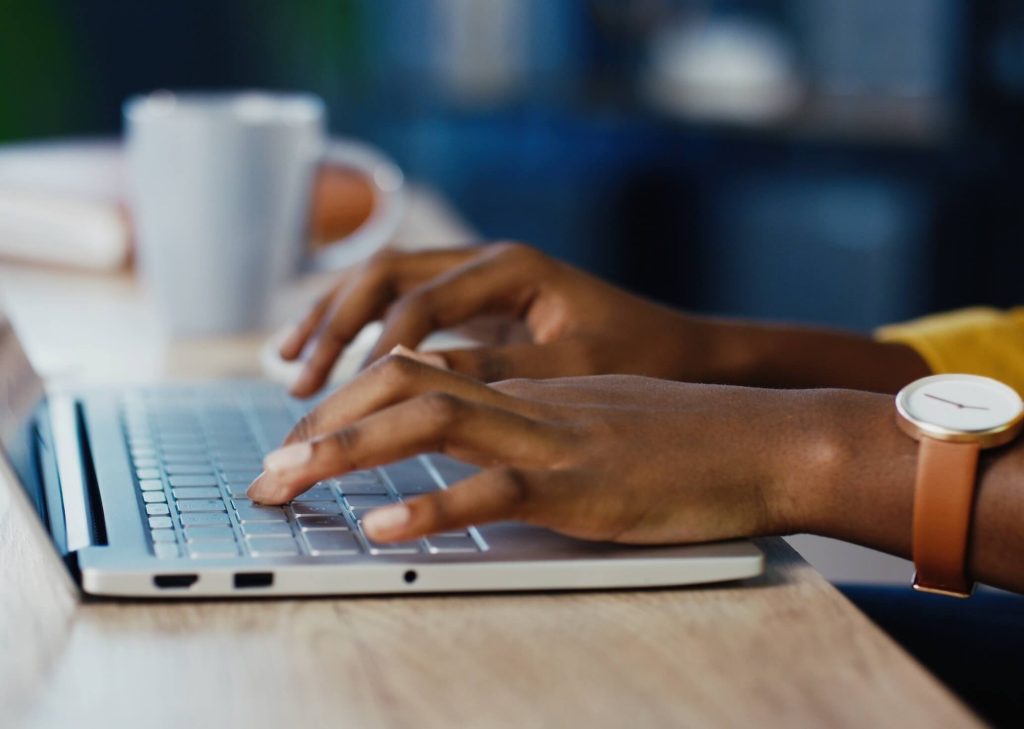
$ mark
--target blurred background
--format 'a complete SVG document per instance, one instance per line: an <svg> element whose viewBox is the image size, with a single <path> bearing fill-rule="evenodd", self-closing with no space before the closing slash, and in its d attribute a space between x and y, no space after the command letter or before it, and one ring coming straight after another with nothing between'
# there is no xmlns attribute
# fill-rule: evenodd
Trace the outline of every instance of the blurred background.
<svg viewBox="0 0 1024 729"><path fill-rule="evenodd" d="M112 136L121 130L120 106L126 96L155 89L259 88L308 90L326 98L333 133L366 138L392 155L413 179L437 187L484 237L522 239L662 301L703 311L818 322L865 330L885 322L970 303L1019 304L1024 222L1017 185L1024 111L1024 5L1006 0L784 0L764 1L612 0L179 0L173 3L55 0L4 0L0 14L0 144L56 137Z"/></svg>

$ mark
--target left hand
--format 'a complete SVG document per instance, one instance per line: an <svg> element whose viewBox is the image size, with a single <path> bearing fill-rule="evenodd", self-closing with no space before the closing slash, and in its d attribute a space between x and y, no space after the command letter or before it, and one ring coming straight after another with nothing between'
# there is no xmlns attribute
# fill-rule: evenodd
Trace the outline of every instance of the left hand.
<svg viewBox="0 0 1024 729"><path fill-rule="evenodd" d="M420 453L441 452L486 469L453 487L370 512L363 523L369 537L382 541L401 540L492 521L514 519L546 527L574 537L639 544L692 542L786 532L800 527L811 504L792 497L797 482L823 477L814 470L828 460L807 455L830 452L822 444L821 417L831 391L785 391L685 384L634 376L602 376L540 381L512 380L489 386L457 373L440 370L406 357L391 356L381 360L328 398L297 425L282 448L266 457L266 470L248 491L253 500L269 504L285 503L322 479L403 459Z"/></svg>

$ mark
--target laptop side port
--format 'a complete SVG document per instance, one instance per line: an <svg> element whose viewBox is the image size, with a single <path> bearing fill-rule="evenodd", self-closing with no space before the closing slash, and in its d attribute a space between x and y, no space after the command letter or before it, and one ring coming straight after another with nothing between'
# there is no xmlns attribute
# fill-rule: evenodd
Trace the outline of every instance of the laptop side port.
<svg viewBox="0 0 1024 729"><path fill-rule="evenodd" d="M235 573L234 578L234 587L238 589L269 587L273 584L274 575L270 572L251 572L249 573Z"/></svg>
<svg viewBox="0 0 1024 729"><path fill-rule="evenodd" d="M159 588L164 589L185 589L189 588L198 581L198 574L169 574L167 575L154 575L153 580L154 584Z"/></svg>

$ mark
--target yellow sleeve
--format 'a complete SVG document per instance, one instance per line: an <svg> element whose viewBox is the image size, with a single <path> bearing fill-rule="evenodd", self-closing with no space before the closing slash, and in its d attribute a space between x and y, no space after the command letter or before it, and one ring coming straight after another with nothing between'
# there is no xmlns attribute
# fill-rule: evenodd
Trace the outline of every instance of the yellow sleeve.
<svg viewBox="0 0 1024 729"><path fill-rule="evenodd" d="M1006 383L1024 395L1024 306L1005 311L982 307L975 307L957 311L929 316L909 322L885 326L876 331L876 339L885 342L901 342L915 349L935 373L965 373L989 376Z"/></svg>

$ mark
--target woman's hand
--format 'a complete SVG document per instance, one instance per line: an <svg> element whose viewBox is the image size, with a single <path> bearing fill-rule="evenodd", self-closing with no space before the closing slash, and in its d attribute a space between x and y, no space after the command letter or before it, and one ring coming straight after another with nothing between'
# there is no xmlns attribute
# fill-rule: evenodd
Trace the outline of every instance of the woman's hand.
<svg viewBox="0 0 1024 729"><path fill-rule="evenodd" d="M369 513L363 525L371 538L386 542L498 520L522 520L580 538L636 543L691 542L786 532L802 528L815 506L814 492L795 499L799 485L827 479L835 451L828 440L835 431L828 391L779 391L683 384L633 376L611 376L535 381L513 380L489 386L462 375L437 369L409 358L390 355L333 394L298 424L282 449L267 456L265 472L248 491L253 500L269 504L285 503L321 479L429 452L441 452L482 467L483 471L448 489Z"/></svg>
<svg viewBox="0 0 1024 729"><path fill-rule="evenodd" d="M526 336L517 341L510 336L496 346L444 352L444 362L449 368L486 382L518 377L551 377L615 373L639 374L674 379L699 376L699 364L708 357L702 334L709 328L701 322L629 294L524 245L502 243L478 248L439 250L411 253L383 251L347 274L307 314L280 348L281 357L293 361L308 351L304 369L292 387L293 395L310 396L322 387L343 350L367 323L383 317L384 331L366 361L372 363L400 344L413 349L434 330L453 327L485 315L496 315L525 326Z"/></svg>
<svg viewBox="0 0 1024 729"><path fill-rule="evenodd" d="M344 349L367 323L383 317L384 331L367 359L367 365L401 345L413 349L431 332L495 315L506 324L497 345L432 354L436 363L485 382L524 377L543 378L603 374L636 374L665 379L781 387L832 387L892 391L930 371L919 355L906 345L878 343L860 334L698 317L678 312L631 295L525 245L500 243L482 247L406 253L385 250L349 272L309 312L281 346L280 355L289 361L303 357L306 365L292 387L292 394L309 397L322 387Z"/></svg>

